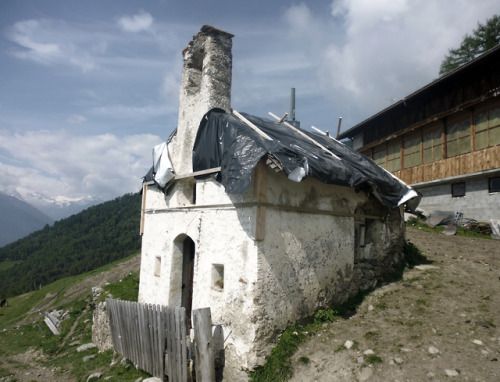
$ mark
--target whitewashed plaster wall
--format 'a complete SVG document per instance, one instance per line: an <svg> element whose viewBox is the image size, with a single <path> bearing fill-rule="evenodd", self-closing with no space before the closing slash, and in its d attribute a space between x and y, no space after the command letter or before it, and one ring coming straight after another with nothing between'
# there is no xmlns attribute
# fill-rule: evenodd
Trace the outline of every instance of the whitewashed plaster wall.
<svg viewBox="0 0 500 382"><path fill-rule="evenodd" d="M313 178L307 178L299 183L291 182L283 173L277 174L265 166L265 201L278 207L265 207L265 238L261 241L255 241L256 223L256 207L233 208L240 203L256 201L253 177L251 189L244 195L228 195L222 186L212 178L196 182L196 209L183 209L192 206L184 191L190 190L192 185L178 185L166 196L153 186L148 188L146 198L145 232L143 239L139 301L144 302L180 306L182 258L175 254L175 238L189 236L195 243L195 255L193 309L211 307L213 324L222 324L226 341L226 364L225 375L232 380L246 380L245 371L263 363L279 334L290 324L313 314L318 308L327 306L333 302L342 302L364 288L374 285L377 274L376 265L386 266L384 258L399 250L405 227L396 219L385 222L379 220L367 224L370 228L366 234L366 246L357 249L355 212L384 216L389 211L364 192L357 192L352 188L324 184ZM223 288L214 283L214 266L222 266L224 271ZM154 276L156 257L162 258L160 276ZM308 212L282 210L279 206L296 207ZM396 218L401 215L398 208L391 211ZM397 265L398 255L388 263ZM174 286L170 280L178 280Z"/></svg>

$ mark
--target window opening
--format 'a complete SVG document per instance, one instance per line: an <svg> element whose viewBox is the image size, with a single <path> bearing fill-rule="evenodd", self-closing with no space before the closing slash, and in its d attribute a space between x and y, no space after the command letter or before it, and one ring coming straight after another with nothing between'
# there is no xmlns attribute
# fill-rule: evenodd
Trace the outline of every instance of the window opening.
<svg viewBox="0 0 500 382"><path fill-rule="evenodd" d="M466 186L465 182L461 182L459 183L455 183L451 185L452 189L452 197L464 197L466 194Z"/></svg>
<svg viewBox="0 0 500 382"><path fill-rule="evenodd" d="M380 166L385 168L386 166L386 151L385 144L384 146L375 148L373 151L373 161Z"/></svg>
<svg viewBox="0 0 500 382"><path fill-rule="evenodd" d="M489 178L489 193L495 193L500 192L500 177L492 177L494 178Z"/></svg>
<svg viewBox="0 0 500 382"><path fill-rule="evenodd" d="M212 264L212 283L213 287L220 290L224 289L224 265L220 264Z"/></svg>
<svg viewBox="0 0 500 382"><path fill-rule="evenodd" d="M474 118L475 130L475 149L478 150L485 148L494 146L500 144L500 107L477 114Z"/></svg>
<svg viewBox="0 0 500 382"><path fill-rule="evenodd" d="M424 164L425 164L443 159L442 150L442 132L441 128L433 130L424 132L423 137L423 154Z"/></svg>
<svg viewBox="0 0 500 382"><path fill-rule="evenodd" d="M407 168L418 166L421 164L420 149L420 141L421 143L420 135L409 136L405 137L404 142L404 149L405 147L404 156L404 167Z"/></svg>
<svg viewBox="0 0 500 382"><path fill-rule="evenodd" d="M159 277L160 277L161 271L161 258L160 256L156 256L155 258L154 271L154 276Z"/></svg>
<svg viewBox="0 0 500 382"><path fill-rule="evenodd" d="M402 143L398 142L391 145L388 145L387 150L387 170L391 172L397 171L401 170L401 144Z"/></svg>
<svg viewBox="0 0 500 382"><path fill-rule="evenodd" d="M446 130L447 134L446 143L447 141L447 157L451 157L463 154L470 152L470 123L468 118L449 125Z"/></svg>

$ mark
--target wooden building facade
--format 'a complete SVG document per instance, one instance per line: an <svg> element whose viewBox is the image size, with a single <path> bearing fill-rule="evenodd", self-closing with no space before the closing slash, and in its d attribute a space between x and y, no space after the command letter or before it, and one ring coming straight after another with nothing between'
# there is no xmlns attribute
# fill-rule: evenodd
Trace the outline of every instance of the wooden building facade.
<svg viewBox="0 0 500 382"><path fill-rule="evenodd" d="M352 138L354 148L421 192L423 196L421 207L429 212L435 210L457 212L463 212L464 216L479 220L500 219L500 46L497 46L469 63L442 77L341 134L339 138Z"/></svg>

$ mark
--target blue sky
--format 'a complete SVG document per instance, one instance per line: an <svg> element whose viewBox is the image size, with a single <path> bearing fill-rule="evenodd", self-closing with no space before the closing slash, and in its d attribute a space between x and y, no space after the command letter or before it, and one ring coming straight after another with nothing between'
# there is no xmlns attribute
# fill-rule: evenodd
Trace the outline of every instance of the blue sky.
<svg viewBox="0 0 500 382"><path fill-rule="evenodd" d="M39 196L72 200L89 197L105 200L140 189L141 178L150 167L152 147L166 139L177 124L178 93L182 66L181 51L205 23L233 33L233 69L232 106L237 110L265 117L269 111L279 115L288 111L290 87L296 87L296 117L306 129L313 125L324 130L335 131L340 115L345 130L437 78L440 64L448 49L458 46L465 35L500 10L499 0L360 0L274 1L106 0L0 0L0 191L17 195L36 205L40 203Z"/></svg>

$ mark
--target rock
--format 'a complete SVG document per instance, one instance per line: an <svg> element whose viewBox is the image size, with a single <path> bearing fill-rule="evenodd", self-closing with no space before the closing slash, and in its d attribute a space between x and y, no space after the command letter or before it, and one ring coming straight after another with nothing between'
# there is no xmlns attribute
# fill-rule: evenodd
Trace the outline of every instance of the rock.
<svg viewBox="0 0 500 382"><path fill-rule="evenodd" d="M96 348L96 345L93 343L87 343L82 345L77 348L77 352L80 352L88 350L94 348Z"/></svg>
<svg viewBox="0 0 500 382"><path fill-rule="evenodd" d="M361 356L357 358L357 363L360 364L364 363L364 357Z"/></svg>
<svg viewBox="0 0 500 382"><path fill-rule="evenodd" d="M402 349L401 347L401 352L407 353L412 351L411 349L404 347Z"/></svg>
<svg viewBox="0 0 500 382"><path fill-rule="evenodd" d="M371 349L368 349L364 351L363 354L366 355L373 355L374 353L375 352Z"/></svg>
<svg viewBox="0 0 500 382"><path fill-rule="evenodd" d="M374 306L373 305L369 305L368 307L368 311L373 311L374 310Z"/></svg>
<svg viewBox="0 0 500 382"><path fill-rule="evenodd" d="M354 343L352 342L354 341L348 340L344 343L345 348L347 349L351 349Z"/></svg>
<svg viewBox="0 0 500 382"><path fill-rule="evenodd" d="M87 378L87 382L93 379L100 379L102 377L102 373L98 372L92 374Z"/></svg>
<svg viewBox="0 0 500 382"><path fill-rule="evenodd" d="M433 355L440 353L439 349L435 348L437 347L431 346L428 348L428 352Z"/></svg>
<svg viewBox="0 0 500 382"><path fill-rule="evenodd" d="M404 362L402 358L396 357L398 358L394 358L394 362L397 364L402 364Z"/></svg>
<svg viewBox="0 0 500 382"><path fill-rule="evenodd" d="M452 369L445 369L445 372L447 376L452 377L458 376L459 374L456 370Z"/></svg>
<svg viewBox="0 0 500 382"><path fill-rule="evenodd" d="M480 340L474 339L472 342L477 345L483 345L483 342Z"/></svg>
<svg viewBox="0 0 500 382"><path fill-rule="evenodd" d="M98 294L102 293L103 289L101 287L97 286L96 287L92 287L92 293L96 295L100 295Z"/></svg>
<svg viewBox="0 0 500 382"><path fill-rule="evenodd" d="M88 362L90 360L95 358L97 356L93 355L91 355L83 357L83 362Z"/></svg>
<svg viewBox="0 0 500 382"><path fill-rule="evenodd" d="M144 378L140 377L138 378L133 382L141 382L144 380L142 379Z"/></svg>
<svg viewBox="0 0 500 382"><path fill-rule="evenodd" d="M373 375L373 369L369 367L367 367L363 369L359 377L359 381L366 381L370 379Z"/></svg>
<svg viewBox="0 0 500 382"><path fill-rule="evenodd" d="M422 265L415 265L414 268L420 270L424 271L427 270L438 269L439 267L431 265L424 264Z"/></svg>
<svg viewBox="0 0 500 382"><path fill-rule="evenodd" d="M157 377L151 377L149 378L145 379L141 382L161 382L161 379Z"/></svg>

